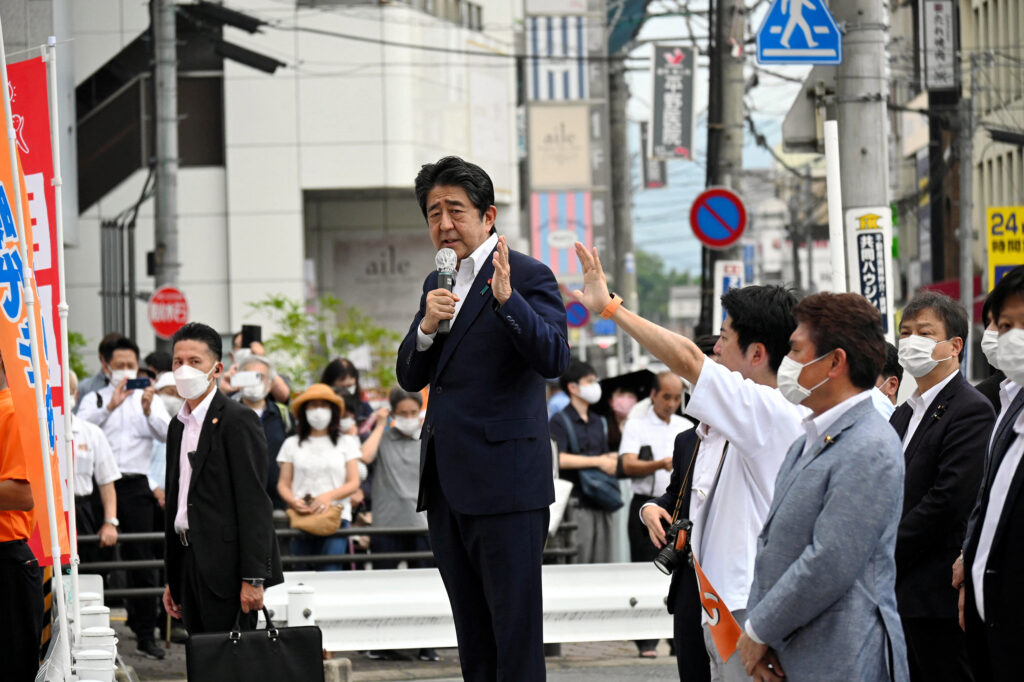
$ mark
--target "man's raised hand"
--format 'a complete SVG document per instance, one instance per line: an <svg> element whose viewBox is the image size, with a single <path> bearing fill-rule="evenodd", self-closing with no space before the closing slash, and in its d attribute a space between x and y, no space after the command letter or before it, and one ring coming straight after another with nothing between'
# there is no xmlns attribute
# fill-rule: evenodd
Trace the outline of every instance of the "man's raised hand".
<svg viewBox="0 0 1024 682"><path fill-rule="evenodd" d="M575 250L583 271L584 289L572 291L574 297L588 308L591 312L598 313L602 312L611 300L605 276L596 247L589 251L581 242L575 242Z"/></svg>
<svg viewBox="0 0 1024 682"><path fill-rule="evenodd" d="M493 295L500 305L504 305L510 297L512 293L512 288L510 277L509 252L506 239L503 235L498 238L496 251L492 260L494 268L494 273L491 284Z"/></svg>

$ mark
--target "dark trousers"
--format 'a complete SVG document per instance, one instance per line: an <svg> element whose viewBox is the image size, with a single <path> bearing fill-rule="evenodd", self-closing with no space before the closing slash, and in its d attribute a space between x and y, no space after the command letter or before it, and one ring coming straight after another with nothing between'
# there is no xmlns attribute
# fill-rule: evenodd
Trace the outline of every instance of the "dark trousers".
<svg viewBox="0 0 1024 682"><path fill-rule="evenodd" d="M710 662L703 635L701 605L699 598L699 588L694 570L688 564L684 563L678 567L673 575L673 623L675 650L679 679L686 682L710 682Z"/></svg>
<svg viewBox="0 0 1024 682"><path fill-rule="evenodd" d="M464 515L451 509L437 480L436 470L431 458L423 475L429 476L428 521L431 546L452 607L463 677L468 682L541 682L546 679L543 643L541 564L549 517L548 508L523 512L489 515Z"/></svg>
<svg viewBox="0 0 1024 682"><path fill-rule="evenodd" d="M215 594L204 582L200 573L193 548L185 548L181 579L183 622L190 635L209 632L226 632L234 629L237 617L240 630L252 630L256 627L258 615L255 611L242 615L240 608L241 577L238 584L239 593L231 598L226 599Z"/></svg>
<svg viewBox="0 0 1024 682"><path fill-rule="evenodd" d="M975 679L968 659L965 635L955 618L902 618L906 642L911 682L970 682Z"/></svg>
<svg viewBox="0 0 1024 682"><path fill-rule="evenodd" d="M76 526L78 536L96 534L101 524L98 520L92 495L75 496ZM79 543L79 555L81 563L86 564L99 561L99 543Z"/></svg>
<svg viewBox="0 0 1024 682"><path fill-rule="evenodd" d="M371 535L371 550L373 554L417 552L425 552L431 550L428 534L420 535ZM388 570L397 568L400 561L373 559L373 566L375 570ZM430 559L407 561L409 568L430 568L434 566L434 562Z"/></svg>
<svg viewBox="0 0 1024 682"><path fill-rule="evenodd" d="M150 533L158 530L154 524L156 502L145 475L127 474L115 482L120 533ZM153 639L157 618L157 601L155 597L141 597L126 600L128 623L140 642ZM120 557L125 560L152 560L157 557L153 543L144 542L119 543ZM127 571L126 583L129 588L155 587L159 585L155 569L133 569Z"/></svg>
<svg viewBox="0 0 1024 682"><path fill-rule="evenodd" d="M627 522L627 535L630 547L630 560L634 563L651 563L659 551L650 540L649 531L640 519L640 508L645 504L653 499L653 497L634 493L631 500ZM637 647L640 652L655 650L658 640L654 640L636 640Z"/></svg>
<svg viewBox="0 0 1024 682"><path fill-rule="evenodd" d="M43 596L41 572L37 561L24 540L0 543L0 667L2 671L2 679L12 682L32 682L39 667L40 638L43 626Z"/></svg>

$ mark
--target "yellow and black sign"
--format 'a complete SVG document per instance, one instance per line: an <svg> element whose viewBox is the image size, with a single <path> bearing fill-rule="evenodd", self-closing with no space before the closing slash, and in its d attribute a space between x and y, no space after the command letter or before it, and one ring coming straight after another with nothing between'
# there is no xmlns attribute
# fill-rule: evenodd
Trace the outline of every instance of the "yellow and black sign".
<svg viewBox="0 0 1024 682"><path fill-rule="evenodd" d="M1005 273L1020 265L1024 265L1024 206L989 207L986 212L986 230L988 250L988 287L990 292Z"/></svg>

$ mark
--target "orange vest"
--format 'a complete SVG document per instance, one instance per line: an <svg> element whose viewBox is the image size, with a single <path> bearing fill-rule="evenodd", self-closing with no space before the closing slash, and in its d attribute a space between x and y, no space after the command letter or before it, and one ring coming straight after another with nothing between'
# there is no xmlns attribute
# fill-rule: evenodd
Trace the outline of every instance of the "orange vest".
<svg viewBox="0 0 1024 682"><path fill-rule="evenodd" d="M11 390L6 388L0 391L0 481L13 480L28 482L29 478L24 452L21 447ZM0 543L21 539L27 540L31 535L35 525L34 511L0 511Z"/></svg>

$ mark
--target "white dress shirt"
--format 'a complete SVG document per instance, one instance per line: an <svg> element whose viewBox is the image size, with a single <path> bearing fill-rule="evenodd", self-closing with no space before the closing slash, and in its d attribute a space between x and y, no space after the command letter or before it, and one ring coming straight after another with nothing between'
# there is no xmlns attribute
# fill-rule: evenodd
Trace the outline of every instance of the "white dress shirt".
<svg viewBox="0 0 1024 682"><path fill-rule="evenodd" d="M461 261L453 285L453 292L459 299L455 304L455 312L451 322L453 326L476 276L484 265L497 244L498 234L492 234L466 258ZM417 331L417 350L423 352L431 347L437 332L427 335L418 326Z"/></svg>
<svg viewBox="0 0 1024 682"><path fill-rule="evenodd" d="M96 485L105 485L121 478L117 463L108 441L102 430L97 426L83 420L73 413L72 418L72 428L74 449L75 497L92 495L95 480Z"/></svg>
<svg viewBox="0 0 1024 682"><path fill-rule="evenodd" d="M922 394L919 389L907 398L907 403L913 410L907 431L902 442L904 451L910 442L923 419L926 415L928 408L946 385L954 378L958 371L953 371L945 378Z"/></svg>
<svg viewBox="0 0 1024 682"><path fill-rule="evenodd" d="M1009 489L1024 454L1024 411L1015 420L1012 427L1016 435L1012 443L1000 463L993 480L975 557L971 568L976 607L981 620L985 621L984 600L984 577L996 529L1000 520Z"/></svg>
<svg viewBox="0 0 1024 682"><path fill-rule="evenodd" d="M871 396L874 406L879 413L887 420L892 416L896 408L888 396L887 396L877 387L871 388Z"/></svg>
<svg viewBox="0 0 1024 682"><path fill-rule="evenodd" d="M165 442L170 418L162 401L155 396L150 405L150 413L147 418L142 408L142 390L133 390L120 405L111 412L107 407L113 395L114 387L109 385L96 392L91 393L81 400L77 416L102 428L115 456L121 474L137 474L146 475L150 469L154 440ZM100 398L98 406L97 394Z"/></svg>
<svg viewBox="0 0 1024 682"><path fill-rule="evenodd" d="M710 427L702 441L695 465L696 485L710 485L721 459L725 440L729 443L714 492L706 512L701 509L704 495L691 497L690 520L696 522L692 532L694 554L708 579L731 611L745 609L753 576L758 537L770 506L777 473L790 446L801 434L801 420L808 411L788 401L777 389L759 384L710 360L705 360L686 411ZM704 527L697 527L703 517ZM700 482L709 477L708 484Z"/></svg>
<svg viewBox="0 0 1024 682"><path fill-rule="evenodd" d="M214 397L218 392L215 386L204 399L198 404L194 410L190 409L188 402L184 403L177 416L184 426L179 454L179 486L176 513L174 523L174 531L181 532L189 529L189 524L187 510L187 504L192 468L188 453L196 451L205 417Z"/></svg>
<svg viewBox="0 0 1024 682"><path fill-rule="evenodd" d="M639 454L640 449L646 445L650 446L654 461L673 457L675 437L680 433L692 427L693 423L689 420L673 413L668 422L661 419L652 408L639 417L627 419L623 431L619 450L620 454ZM652 474L641 478L632 478L631 483L634 494L650 497L659 495L667 488L671 477L671 471L660 468Z"/></svg>

